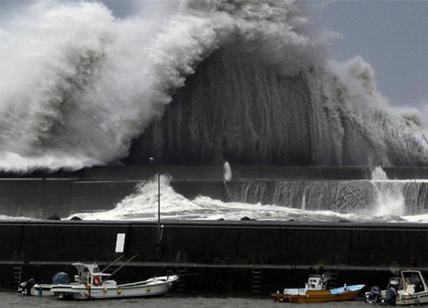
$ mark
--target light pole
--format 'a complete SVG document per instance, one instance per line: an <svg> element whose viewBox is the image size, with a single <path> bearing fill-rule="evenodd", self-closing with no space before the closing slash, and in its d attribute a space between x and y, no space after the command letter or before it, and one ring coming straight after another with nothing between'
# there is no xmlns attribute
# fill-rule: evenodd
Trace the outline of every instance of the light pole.
<svg viewBox="0 0 428 308"><path fill-rule="evenodd" d="M160 167L159 160L156 160L157 166L157 178L158 196L157 200L158 202L158 240L160 243L161 237L161 223L160 200ZM155 161L155 158L153 157L149 157L149 161L152 163L156 162Z"/></svg>

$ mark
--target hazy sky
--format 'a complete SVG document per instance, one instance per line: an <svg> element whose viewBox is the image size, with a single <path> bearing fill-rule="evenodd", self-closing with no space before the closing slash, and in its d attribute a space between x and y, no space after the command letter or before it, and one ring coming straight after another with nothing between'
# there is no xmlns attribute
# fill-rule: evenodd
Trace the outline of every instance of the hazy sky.
<svg viewBox="0 0 428 308"><path fill-rule="evenodd" d="M428 1L411 1L407 0L395 1L331 1L324 4L313 5L316 23L327 27L341 34L342 38L336 41L331 53L333 59L344 60L356 55L360 55L373 66L376 72L378 86L383 94L390 99L391 103L395 105L410 105L423 110L426 116L428 112L428 81Z"/></svg>
<svg viewBox="0 0 428 308"><path fill-rule="evenodd" d="M331 58L338 60L345 60L359 54L375 68L379 88L384 95L389 98L392 104L403 106L413 106L423 111L425 118L428 118L428 89L427 85L428 69L428 1L414 1L410 0L394 1L357 0L353 1L314 1L308 0L309 6L312 10L315 18L315 24L331 29L341 34L342 38L337 40L331 51ZM142 1L136 0L103 0L117 16L125 16L132 13L133 7ZM28 4L31 0L0 0L0 25L2 14L7 15L10 8ZM161 5L164 0L149 0Z"/></svg>

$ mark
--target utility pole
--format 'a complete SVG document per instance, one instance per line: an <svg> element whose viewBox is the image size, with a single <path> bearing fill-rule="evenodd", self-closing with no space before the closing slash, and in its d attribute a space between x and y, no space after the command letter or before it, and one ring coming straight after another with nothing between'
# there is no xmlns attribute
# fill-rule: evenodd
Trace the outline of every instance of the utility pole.
<svg viewBox="0 0 428 308"><path fill-rule="evenodd" d="M161 240L161 219L160 200L160 165L159 160L158 160L153 157L149 157L149 161L153 164L156 160L157 166L157 179L158 197L157 199L158 203L158 242L162 241Z"/></svg>

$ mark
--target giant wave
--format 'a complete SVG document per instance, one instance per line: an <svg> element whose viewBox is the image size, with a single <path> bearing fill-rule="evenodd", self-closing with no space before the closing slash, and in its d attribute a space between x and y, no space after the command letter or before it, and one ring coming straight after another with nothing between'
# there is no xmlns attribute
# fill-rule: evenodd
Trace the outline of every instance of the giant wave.
<svg viewBox="0 0 428 308"><path fill-rule="evenodd" d="M211 163L219 157L250 164L337 165L367 164L376 165L424 165L428 159L428 146L426 134L415 114L399 114L390 108L387 101L377 90L372 67L359 57L342 64L328 59L327 50L335 35L331 31L319 30L311 24L300 1L217 0L170 2L160 8L148 5L128 18L117 18L102 4L93 2L63 3L40 1L22 8L0 25L0 116L0 170L26 172L36 169L78 168L113 163L128 156L132 140L143 135L133 151L144 156L155 151L166 161L177 163ZM147 128L163 116L165 120L160 129Z"/></svg>

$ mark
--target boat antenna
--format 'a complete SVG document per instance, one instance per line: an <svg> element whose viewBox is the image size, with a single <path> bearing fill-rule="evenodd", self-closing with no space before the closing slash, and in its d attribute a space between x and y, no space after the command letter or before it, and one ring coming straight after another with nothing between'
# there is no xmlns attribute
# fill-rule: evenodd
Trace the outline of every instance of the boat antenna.
<svg viewBox="0 0 428 308"><path fill-rule="evenodd" d="M115 274L126 265L129 263L138 256L137 254L135 255L130 258L118 268L112 273L111 272L110 277L114 275Z"/></svg>
<svg viewBox="0 0 428 308"><path fill-rule="evenodd" d="M105 267L102 271L102 273L103 273L111 267L116 263L121 260L124 256L125 255L121 255Z"/></svg>

